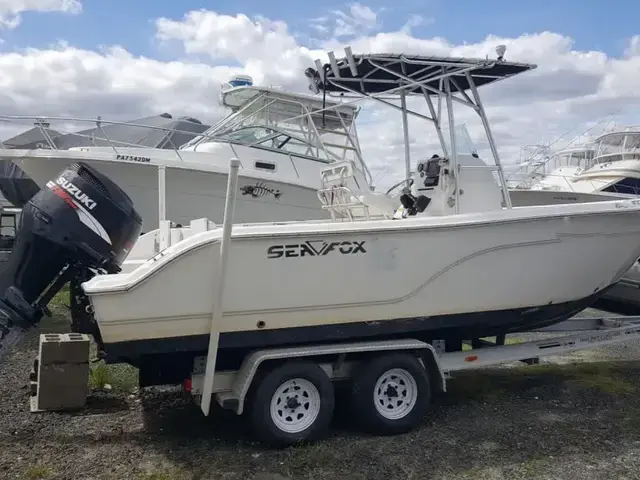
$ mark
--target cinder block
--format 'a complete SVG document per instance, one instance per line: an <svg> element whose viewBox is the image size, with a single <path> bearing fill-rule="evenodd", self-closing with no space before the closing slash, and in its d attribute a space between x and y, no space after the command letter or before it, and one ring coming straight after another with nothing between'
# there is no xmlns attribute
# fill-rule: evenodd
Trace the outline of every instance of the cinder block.
<svg viewBox="0 0 640 480"><path fill-rule="evenodd" d="M90 341L89 336L82 334L42 334L40 337L39 362L42 366L57 363L82 363L88 360L90 349Z"/></svg>
<svg viewBox="0 0 640 480"><path fill-rule="evenodd" d="M34 363L36 370L30 377L36 380L31 386L32 398L31 411L73 410L85 407L88 390L90 341L88 335L76 334L42 334L40 338L40 344L38 361Z"/></svg>
<svg viewBox="0 0 640 480"><path fill-rule="evenodd" d="M39 378L37 384L36 409L41 410L71 410L85 407L88 387L89 363L83 364L59 364L41 367Z"/></svg>
<svg viewBox="0 0 640 480"><path fill-rule="evenodd" d="M40 410L72 410L84 408L86 404L87 392L88 388L86 384L83 386L79 386L60 388L55 391L38 390L37 398L37 408Z"/></svg>
<svg viewBox="0 0 640 480"><path fill-rule="evenodd" d="M51 389L55 390L69 386L81 384L87 385L89 374L89 362L82 364L72 363L64 364L42 365L38 377L39 390L47 390Z"/></svg>

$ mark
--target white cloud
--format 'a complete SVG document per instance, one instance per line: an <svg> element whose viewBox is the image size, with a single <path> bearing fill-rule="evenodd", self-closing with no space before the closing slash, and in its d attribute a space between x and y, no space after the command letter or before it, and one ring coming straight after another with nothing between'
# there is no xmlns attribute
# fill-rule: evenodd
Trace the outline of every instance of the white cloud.
<svg viewBox="0 0 640 480"><path fill-rule="evenodd" d="M190 115L209 122L217 120L224 112L217 102L219 87L233 73L249 73L257 82L308 93L303 72L317 58L325 58L325 48L335 48L339 57L344 44L352 45L354 52L400 52L428 55L448 55L474 57L494 56L495 45L507 44L507 59L539 64L535 71L480 89L503 160L514 162L518 158L521 145L553 140L571 128L575 136L590 123L609 115L634 117L640 103L640 92L635 84L640 70L637 39L629 40L628 52L617 58L598 51L578 50L571 39L559 33L543 32L505 39L490 35L481 42L457 45L438 37L423 39L413 37L408 30L357 36L346 43L333 39L324 40L323 49L315 50L299 42L284 22L239 14L232 16L201 10L187 13L182 19L157 19L157 39L172 44L210 64L181 61L166 62L133 56L122 47L113 47L101 52L90 51L63 44L51 49L32 49L0 54L0 114L27 114L93 116L101 115L107 119L128 119L167 111L175 115ZM382 187L402 177L403 139L399 113L373 102L365 102L359 132L366 160L375 173L388 169L381 182ZM438 149L434 128L420 120L411 119L412 159L429 156ZM456 121L465 122L483 155L488 155L479 118L472 111L456 110ZM363 8L359 18L373 18Z"/></svg>
<svg viewBox="0 0 640 480"><path fill-rule="evenodd" d="M635 35L630 39L629 44L626 50L625 51L625 56L628 57L640 56L640 35Z"/></svg>
<svg viewBox="0 0 640 480"><path fill-rule="evenodd" d="M62 44L58 48L45 50L29 49L18 52L0 54L0 116L21 115L30 116L87 118L87 123L51 122L52 128L67 132L96 126L88 121L100 115L103 119L123 121L168 112L175 116L193 116L205 122L213 122L226 113L217 100L220 84L234 74L243 71L238 68L179 62L164 62L132 55L121 47L112 47L101 53L76 48ZM32 126L33 118L18 122L0 119L0 138L6 139Z"/></svg>
<svg viewBox="0 0 640 480"><path fill-rule="evenodd" d="M348 5L347 11L339 10L331 10L328 15L323 16L316 18L311 21L311 27L321 34L325 37L328 35L335 38L352 38L359 35L364 35L378 30L381 26L378 14L369 7L356 2Z"/></svg>
<svg viewBox="0 0 640 480"><path fill-rule="evenodd" d="M434 22L434 19L430 17L425 17L421 15L415 14L411 14L405 24L401 27L400 31L407 34L411 34L413 28L419 26L429 24Z"/></svg>
<svg viewBox="0 0 640 480"><path fill-rule="evenodd" d="M309 66L308 60L313 57L309 49L299 45L284 22L271 20L263 17L252 19L241 13L235 16L221 15L211 11L200 10L188 12L181 21L161 18L156 21L157 37L161 42L179 42L187 54L205 54L218 63L225 61L242 64L246 73L252 75L257 82L280 85L289 88L299 85L303 70Z"/></svg>
<svg viewBox="0 0 640 480"><path fill-rule="evenodd" d="M0 0L0 27L11 29L15 28L21 23L21 14L28 11L41 12L57 12L71 14L79 14L82 10L82 3L78 0Z"/></svg>

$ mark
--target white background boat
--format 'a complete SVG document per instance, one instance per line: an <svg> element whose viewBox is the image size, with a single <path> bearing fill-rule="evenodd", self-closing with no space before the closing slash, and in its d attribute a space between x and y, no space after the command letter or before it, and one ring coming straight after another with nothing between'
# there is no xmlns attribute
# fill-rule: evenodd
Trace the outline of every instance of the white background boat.
<svg viewBox="0 0 640 480"><path fill-rule="evenodd" d="M640 193L640 128L635 127L618 128L600 135L592 143L561 150L543 159L526 164L518 176L524 175L509 192L515 205L535 205L590 202L634 197Z"/></svg>
<svg viewBox="0 0 640 480"><path fill-rule="evenodd" d="M86 146L108 146L112 144L119 147L176 148L171 145L182 145L210 127L193 117L174 117L169 113L165 112L158 115L144 117L125 122L125 124L93 124L91 128L65 133L52 129L48 122L40 118L29 128L10 138L3 140L0 144L0 148L31 150L39 148L64 150L75 147ZM16 164L9 160L0 160L0 193L15 207L22 208L40 189ZM13 122L5 125L13 130L25 128L23 121L17 125ZM0 115L0 121L5 120Z"/></svg>
<svg viewBox="0 0 640 480"><path fill-rule="evenodd" d="M82 161L110 177L130 196L143 218L145 232L157 228L162 218L179 224L188 223L192 218L205 217L217 222L222 222L229 157L236 157L241 161L240 184L241 192L237 207L237 222L252 222L326 218L327 213L318 206L317 197L321 170L336 161L353 161L355 174L352 187L364 190L370 188L371 176L361 157L354 121L358 112L357 108L347 105L319 114L314 112L322 107L322 99L308 95L299 95L268 88L241 85L226 87L221 96L223 104L232 109L232 113L210 129L178 150L130 148L113 145L105 147L79 147L66 150L46 149L0 149L0 159L11 160L41 187L59 172L76 161ZM78 119L56 119L60 121L78 121ZM329 102L328 106L340 106L335 102ZM161 195L161 188L166 189L166 195Z"/></svg>

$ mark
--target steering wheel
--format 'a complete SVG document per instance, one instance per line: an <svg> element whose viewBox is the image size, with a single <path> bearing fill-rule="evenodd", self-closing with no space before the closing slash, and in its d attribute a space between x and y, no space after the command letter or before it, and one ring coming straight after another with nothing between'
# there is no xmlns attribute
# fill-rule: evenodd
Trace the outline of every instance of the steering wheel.
<svg viewBox="0 0 640 480"><path fill-rule="evenodd" d="M386 195L390 196L391 192L407 183L406 187L409 188L413 185L414 181L414 178L407 178L395 184L387 190Z"/></svg>

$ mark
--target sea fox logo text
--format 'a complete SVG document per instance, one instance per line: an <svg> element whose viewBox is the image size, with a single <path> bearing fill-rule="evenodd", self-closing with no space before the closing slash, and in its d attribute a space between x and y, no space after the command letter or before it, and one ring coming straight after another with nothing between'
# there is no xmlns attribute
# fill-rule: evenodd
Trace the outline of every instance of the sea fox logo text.
<svg viewBox="0 0 640 480"><path fill-rule="evenodd" d="M348 255L366 253L365 245L366 241L344 241L338 242L308 241L300 244L274 245L267 249L267 257L271 259L280 258L324 256L333 253Z"/></svg>
<svg viewBox="0 0 640 480"><path fill-rule="evenodd" d="M97 203L75 185L63 177L59 177L55 184L52 182L48 182L47 186L60 196L59 193L62 190L72 197L89 210L93 210L97 204Z"/></svg>

